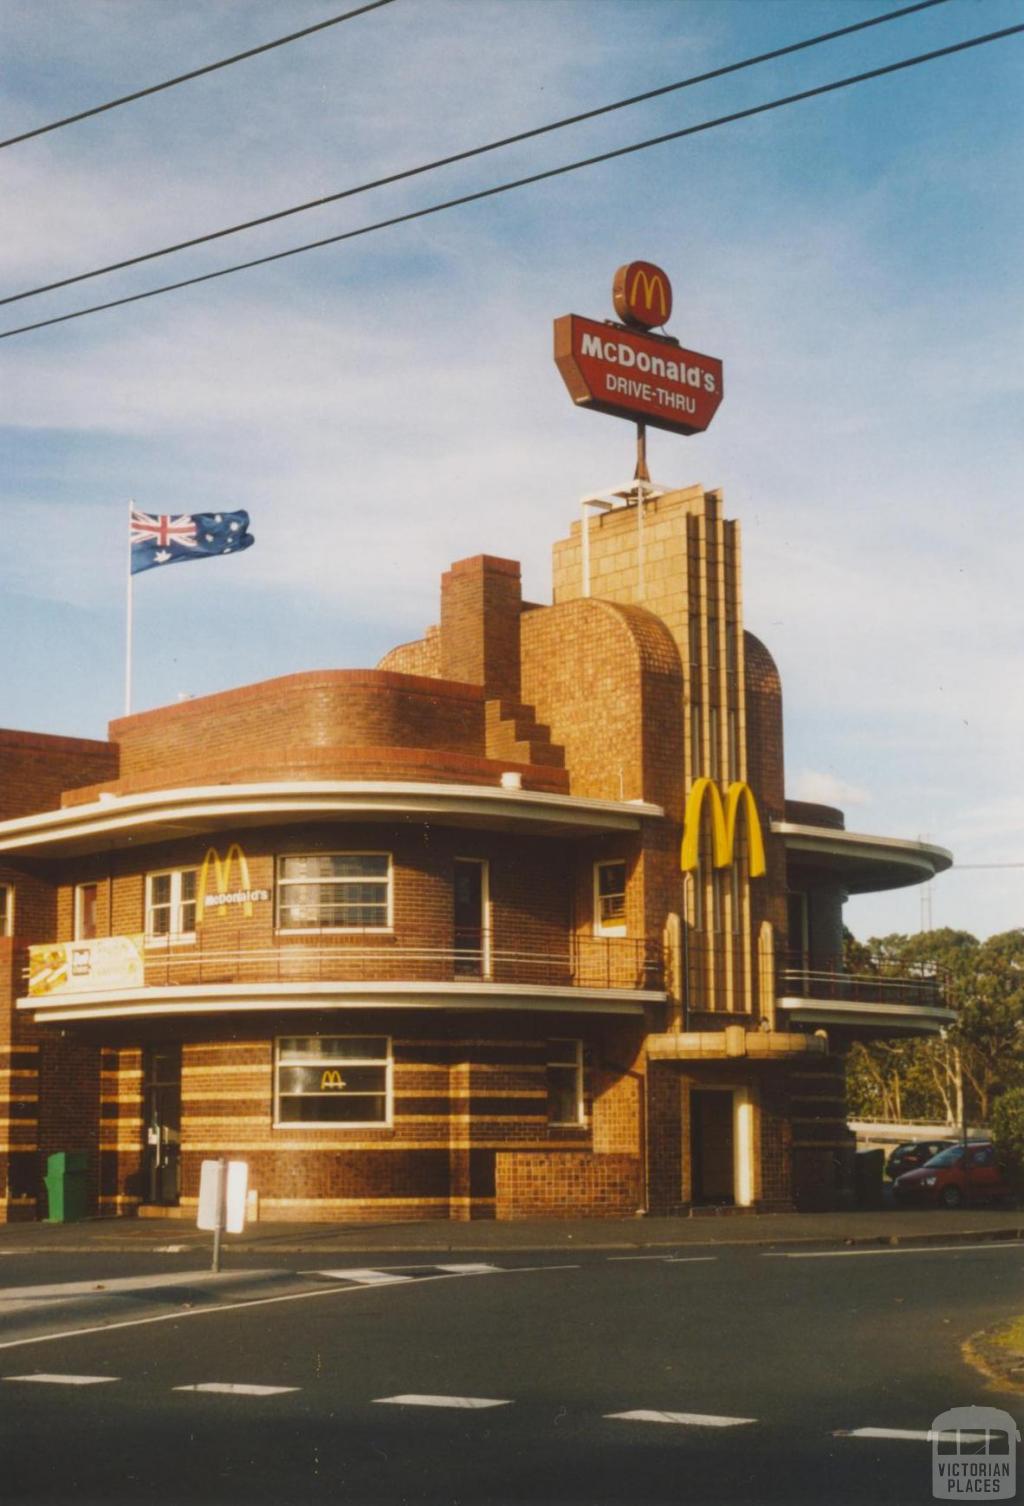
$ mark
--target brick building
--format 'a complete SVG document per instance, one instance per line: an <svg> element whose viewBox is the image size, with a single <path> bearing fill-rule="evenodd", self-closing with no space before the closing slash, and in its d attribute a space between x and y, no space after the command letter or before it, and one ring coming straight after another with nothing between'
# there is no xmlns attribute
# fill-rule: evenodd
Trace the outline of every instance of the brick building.
<svg viewBox="0 0 1024 1506"><path fill-rule="evenodd" d="M52 1151L86 1150L93 1206L106 1215L195 1208L202 1159L225 1154L247 1160L263 1217L337 1220L604 1215L710 1207L827 1207L849 1194L853 1158L844 1105L844 1054L853 1039L934 1031L951 1018L936 977L851 976L842 969L842 903L849 894L925 881L951 860L936 846L846 832L840 811L785 800L780 679L766 647L743 629L738 525L723 518L720 496L695 487L613 507L555 545L553 604L523 603L517 564L483 555L457 563L442 579L439 626L389 653L375 670L299 673L113 721L107 743L0 731L0 1219L46 1216L41 1174Z"/></svg>

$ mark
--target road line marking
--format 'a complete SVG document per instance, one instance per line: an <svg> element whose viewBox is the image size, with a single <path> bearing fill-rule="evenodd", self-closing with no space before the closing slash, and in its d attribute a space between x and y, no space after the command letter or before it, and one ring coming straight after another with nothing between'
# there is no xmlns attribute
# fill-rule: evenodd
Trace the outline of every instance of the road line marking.
<svg viewBox="0 0 1024 1506"><path fill-rule="evenodd" d="M376 1404L390 1404L462 1409L479 1409L510 1405L510 1400L473 1397L462 1397L435 1395L403 1394L387 1397L374 1399Z"/></svg>
<svg viewBox="0 0 1024 1506"><path fill-rule="evenodd" d="M492 1264L476 1263L466 1264L445 1264L437 1265L434 1269L454 1275L464 1275L489 1274L501 1271L501 1267Z"/></svg>
<svg viewBox="0 0 1024 1506"><path fill-rule="evenodd" d="M895 1429L880 1427L864 1427L856 1429L833 1431L832 1436L838 1438L862 1438L894 1440L929 1441L931 1436L929 1431Z"/></svg>
<svg viewBox="0 0 1024 1506"><path fill-rule="evenodd" d="M116 1381L120 1377L104 1376L92 1376L68 1374L42 1373L3 1377L7 1381L30 1382L48 1384L71 1385L91 1385Z"/></svg>
<svg viewBox="0 0 1024 1506"><path fill-rule="evenodd" d="M384 1270L367 1268L347 1268L314 1271L311 1274L334 1280L346 1280L358 1285L367 1286L386 1285L414 1281L414 1277Z"/></svg>
<svg viewBox="0 0 1024 1506"><path fill-rule="evenodd" d="M683 1257L663 1255L633 1255L622 1257L607 1257L608 1262L643 1261L655 1261L663 1263L694 1263L716 1261L718 1256L688 1257Z"/></svg>
<svg viewBox="0 0 1024 1506"><path fill-rule="evenodd" d="M750 1418L641 1409L615 1414L604 1414L608 1420L627 1420L697 1426L720 1427L728 1427L755 1423L757 1419Z"/></svg>
<svg viewBox="0 0 1024 1506"><path fill-rule="evenodd" d="M858 1256L916 1255L936 1253L983 1250L1023 1249L1024 1241L989 1241L983 1243L940 1246L897 1247L882 1249L865 1249L800 1252L762 1252L762 1258L810 1259L815 1258L846 1258Z"/></svg>
<svg viewBox="0 0 1024 1506"><path fill-rule="evenodd" d="M276 1395L301 1389L293 1386L275 1386L239 1383L208 1382L174 1387L173 1390L181 1392L208 1392L260 1396Z"/></svg>
<svg viewBox="0 0 1024 1506"><path fill-rule="evenodd" d="M257 1298L205 1307L181 1309L168 1313L110 1323L91 1325L58 1332L0 1342L0 1351L26 1346L165 1322L181 1321L188 1318L203 1317L262 1306L329 1296L349 1295L376 1290L375 1286L353 1284L324 1287L312 1291L285 1294L267 1298ZM500 1275L553 1270L580 1269L580 1263L499 1268ZM433 1277L425 1280L443 1280L449 1278Z"/></svg>

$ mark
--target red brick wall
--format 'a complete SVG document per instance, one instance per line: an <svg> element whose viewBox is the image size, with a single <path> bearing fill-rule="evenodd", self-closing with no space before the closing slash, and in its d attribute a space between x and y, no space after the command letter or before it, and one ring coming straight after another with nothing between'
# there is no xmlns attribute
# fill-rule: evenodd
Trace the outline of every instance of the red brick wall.
<svg viewBox="0 0 1024 1506"><path fill-rule="evenodd" d="M636 1213L643 1203L641 1163L637 1156L617 1154L597 1154L580 1152L498 1154L496 1164L496 1217L501 1219L597 1217L620 1217Z"/></svg>
<svg viewBox="0 0 1024 1506"><path fill-rule="evenodd" d="M519 562L482 555L457 562L441 579L440 672L447 679L483 686L489 696L517 701L520 697L520 645L519 622L522 609Z"/></svg>
<svg viewBox="0 0 1024 1506"><path fill-rule="evenodd" d="M58 807L64 789L117 776L118 765L118 748L109 743L0 729L0 820L6 820Z"/></svg>

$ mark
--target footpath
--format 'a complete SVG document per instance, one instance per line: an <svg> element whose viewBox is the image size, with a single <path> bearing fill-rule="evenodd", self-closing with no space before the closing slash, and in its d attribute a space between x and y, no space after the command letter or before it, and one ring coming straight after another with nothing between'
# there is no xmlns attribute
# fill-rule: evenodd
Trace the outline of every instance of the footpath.
<svg viewBox="0 0 1024 1506"><path fill-rule="evenodd" d="M347 1252L373 1254L589 1250L670 1251L700 1247L813 1245L839 1247L919 1246L1024 1239L1024 1209L897 1210L791 1214L730 1214L675 1218L587 1219L453 1222L444 1220L347 1224L256 1222L242 1234L224 1236L224 1251L311 1254ZM66 1224L29 1223L0 1225L0 1255L161 1252L209 1245L211 1236L183 1218L92 1219Z"/></svg>

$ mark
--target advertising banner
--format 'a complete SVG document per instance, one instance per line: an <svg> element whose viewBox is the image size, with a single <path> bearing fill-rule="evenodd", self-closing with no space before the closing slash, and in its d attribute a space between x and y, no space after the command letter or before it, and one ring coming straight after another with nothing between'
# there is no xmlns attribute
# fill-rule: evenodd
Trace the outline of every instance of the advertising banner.
<svg viewBox="0 0 1024 1506"><path fill-rule="evenodd" d="M62 943L34 945L29 948L29 996L40 996L63 992L90 991L137 987L144 985L143 936L138 934Z"/></svg>
<svg viewBox="0 0 1024 1506"><path fill-rule="evenodd" d="M570 314L556 319L554 327L555 363L576 405L686 435L706 431L723 397L723 369L719 359L684 349L674 341L626 327Z"/></svg>

